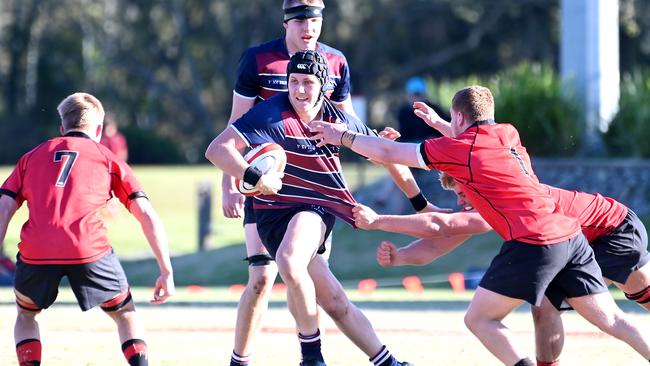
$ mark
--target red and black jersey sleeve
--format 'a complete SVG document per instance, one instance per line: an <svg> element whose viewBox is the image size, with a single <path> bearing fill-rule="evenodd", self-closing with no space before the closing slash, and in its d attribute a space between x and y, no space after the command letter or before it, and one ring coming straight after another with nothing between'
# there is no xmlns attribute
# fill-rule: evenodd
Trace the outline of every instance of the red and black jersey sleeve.
<svg viewBox="0 0 650 366"><path fill-rule="evenodd" d="M110 160L111 188L114 196L118 198L127 209L129 209L131 200L142 197L147 198L147 197L143 190L141 185L126 162L118 158Z"/></svg>
<svg viewBox="0 0 650 366"><path fill-rule="evenodd" d="M18 206L22 205L25 198L22 193L24 191L22 190L24 182L24 173L26 168L27 162L31 153L31 152L18 159L19 161L10 175L5 181L0 189L0 195L6 195L13 198L17 202Z"/></svg>

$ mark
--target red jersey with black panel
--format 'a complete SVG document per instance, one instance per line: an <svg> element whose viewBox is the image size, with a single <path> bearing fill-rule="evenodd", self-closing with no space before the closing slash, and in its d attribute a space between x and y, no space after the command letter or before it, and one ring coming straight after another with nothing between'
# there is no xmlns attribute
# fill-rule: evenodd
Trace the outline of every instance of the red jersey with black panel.
<svg viewBox="0 0 650 366"><path fill-rule="evenodd" d="M111 251L101 213L110 197L115 196L128 208L131 199L145 196L140 185L129 166L104 146L97 143L81 132L71 132L62 137L51 139L41 144L23 156L0 189L0 194L12 196L20 206L26 200L29 210L29 219L23 224L20 236L19 250L22 261L32 264L77 264L93 262Z"/></svg>
<svg viewBox="0 0 650 366"><path fill-rule="evenodd" d="M570 191L554 187L546 186L550 194L559 204L567 215L577 218L582 227L582 232L590 243L600 237L609 234L617 228L624 220L628 212L627 207L614 199L600 195L576 191Z"/></svg>
<svg viewBox="0 0 650 366"><path fill-rule="evenodd" d="M576 219L567 216L548 192L547 188L540 184L534 173L526 150L521 144L517 130L510 124L496 124L492 121L482 121L472 126L455 138L443 137L427 140L420 145L420 152L423 162L428 167L446 172L459 182L472 205L505 241L516 240L524 243L545 245L562 242L579 234L581 229Z"/></svg>

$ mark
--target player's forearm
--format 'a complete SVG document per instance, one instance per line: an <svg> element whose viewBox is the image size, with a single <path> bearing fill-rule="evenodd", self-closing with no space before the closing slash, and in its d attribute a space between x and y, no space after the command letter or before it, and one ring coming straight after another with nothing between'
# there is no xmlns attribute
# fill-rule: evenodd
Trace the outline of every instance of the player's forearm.
<svg viewBox="0 0 650 366"><path fill-rule="evenodd" d="M455 237L436 238L420 239L413 242L407 246L399 249L395 261L395 265L416 265L420 266L429 264L434 261L450 252L472 236L453 236Z"/></svg>
<svg viewBox="0 0 650 366"><path fill-rule="evenodd" d="M378 215L372 226L372 229L403 234L421 238L432 237L438 235L437 230L439 228L434 226L428 216L430 214L416 214L412 215Z"/></svg>
<svg viewBox="0 0 650 366"><path fill-rule="evenodd" d="M411 198L419 194L421 191L411 172L409 168L403 165L393 164L388 164L384 166L388 171L392 178L394 182L407 198Z"/></svg>
<svg viewBox="0 0 650 366"><path fill-rule="evenodd" d="M451 124L448 122L441 119L437 120L432 122L434 123L430 126L432 127L441 133L443 136L452 137Z"/></svg>
<svg viewBox="0 0 650 366"><path fill-rule="evenodd" d="M151 205L147 198L137 198L130 204L130 211L138 221L157 261L161 274L173 274L167 236L163 224L161 220Z"/></svg>
<svg viewBox="0 0 650 366"><path fill-rule="evenodd" d="M235 178L242 179L245 171L248 165L239 152L233 145L219 142L215 139L210 145L206 151L205 157L214 165L220 169L226 174Z"/></svg>
<svg viewBox="0 0 650 366"><path fill-rule="evenodd" d="M222 190L223 192L236 190L235 183L235 178L223 172L222 176L222 180L221 184Z"/></svg>

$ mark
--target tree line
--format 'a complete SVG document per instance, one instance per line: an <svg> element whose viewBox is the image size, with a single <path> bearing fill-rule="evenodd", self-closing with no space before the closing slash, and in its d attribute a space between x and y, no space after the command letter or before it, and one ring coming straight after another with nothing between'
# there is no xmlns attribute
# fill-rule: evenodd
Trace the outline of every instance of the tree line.
<svg viewBox="0 0 650 366"><path fill-rule="evenodd" d="M74 91L84 90L98 96L131 139L132 160L137 163L201 162L205 145L226 125L239 56L246 47L283 35L281 1L277 0L138 0L2 0L0 4L0 136L0 163L14 163L18 157L42 139L58 134L56 106L61 99ZM491 75L524 62L538 62L557 66L559 53L559 1L545 0L327 0L321 40L346 53L352 71L353 93L367 96L371 110L384 102L396 100L406 79L416 74L431 80L447 80L474 75ZM621 0L621 68L625 71L650 61L650 37L647 31L650 20L650 4L642 0ZM391 124L390 118L374 117L369 123L374 125Z"/></svg>

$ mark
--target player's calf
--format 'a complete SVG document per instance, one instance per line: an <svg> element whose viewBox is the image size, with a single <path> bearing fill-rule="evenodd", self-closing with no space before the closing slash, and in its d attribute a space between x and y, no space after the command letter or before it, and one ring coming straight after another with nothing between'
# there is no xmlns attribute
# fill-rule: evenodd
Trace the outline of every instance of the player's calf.
<svg viewBox="0 0 650 366"><path fill-rule="evenodd" d="M135 308L134 308L131 295L130 290L126 290L112 299L100 304L101 309L104 311L116 322L120 336L120 339L124 340L121 347L124 356L130 366L148 366L148 355L146 342L143 340L134 336L136 332L134 321Z"/></svg>

